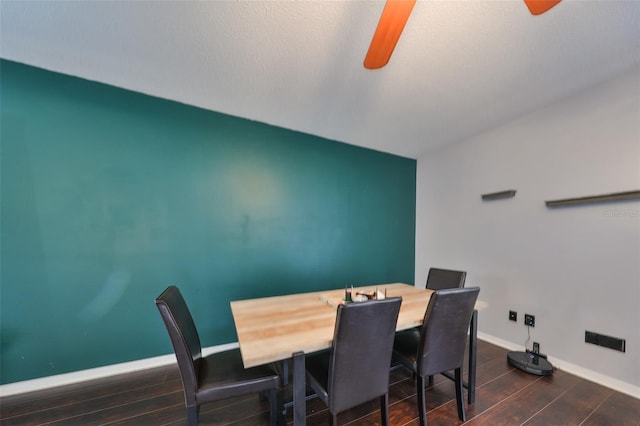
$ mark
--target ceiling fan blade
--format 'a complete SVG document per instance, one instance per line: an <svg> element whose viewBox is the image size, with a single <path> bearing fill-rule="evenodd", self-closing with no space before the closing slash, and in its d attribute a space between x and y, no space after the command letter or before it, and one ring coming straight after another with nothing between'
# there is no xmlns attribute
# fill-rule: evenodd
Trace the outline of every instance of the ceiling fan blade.
<svg viewBox="0 0 640 426"><path fill-rule="evenodd" d="M560 2L562 0L523 0L533 15L539 15L546 12Z"/></svg>
<svg viewBox="0 0 640 426"><path fill-rule="evenodd" d="M387 64L415 4L417 0L387 0L368 51L364 61L364 67L368 69L377 69L382 67Z"/></svg>

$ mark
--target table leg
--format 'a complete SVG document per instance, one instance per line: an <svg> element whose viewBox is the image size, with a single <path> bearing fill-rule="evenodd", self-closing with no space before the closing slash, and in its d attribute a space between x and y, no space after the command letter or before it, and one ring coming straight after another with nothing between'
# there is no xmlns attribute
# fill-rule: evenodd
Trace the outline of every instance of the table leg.
<svg viewBox="0 0 640 426"><path fill-rule="evenodd" d="M471 318L469 338L469 359L468 382L467 391L468 389L468 403L472 405L475 401L476 379L477 344L477 323L478 311L474 310Z"/></svg>
<svg viewBox="0 0 640 426"><path fill-rule="evenodd" d="M305 366L305 356L303 352L297 352L293 354L292 371L293 376L292 380L293 392L293 418L295 426L304 425L306 424L306 393Z"/></svg>
<svg viewBox="0 0 640 426"><path fill-rule="evenodd" d="M287 385L289 384L289 359L286 359L282 361L282 367L283 371L282 384L286 386Z"/></svg>

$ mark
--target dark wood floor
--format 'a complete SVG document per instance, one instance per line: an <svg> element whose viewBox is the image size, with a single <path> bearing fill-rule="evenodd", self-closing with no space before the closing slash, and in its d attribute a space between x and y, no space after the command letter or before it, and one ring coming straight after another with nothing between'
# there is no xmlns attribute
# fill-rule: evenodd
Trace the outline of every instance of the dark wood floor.
<svg viewBox="0 0 640 426"><path fill-rule="evenodd" d="M525 373L510 367L506 360L506 350L480 341L478 351L478 383L476 403L467 407L467 424L472 425L633 425L640 426L640 400L558 370L553 376L541 377ZM187 424L181 385L176 366L160 368L27 394L11 396L0 399L0 422L3 426L16 425L179 425ZM218 425L269 425L268 405L255 395L206 405L201 411L201 424ZM414 382L406 371L400 369L391 372L390 401L390 416L392 425L418 425ZM462 423L457 419L453 383L440 376L427 391L428 425L457 425ZM380 423L378 403L369 403L339 415L339 423L353 425L374 425ZM307 403L307 425L324 425L328 423L327 410L317 398ZM285 420L291 424L290 409Z"/></svg>

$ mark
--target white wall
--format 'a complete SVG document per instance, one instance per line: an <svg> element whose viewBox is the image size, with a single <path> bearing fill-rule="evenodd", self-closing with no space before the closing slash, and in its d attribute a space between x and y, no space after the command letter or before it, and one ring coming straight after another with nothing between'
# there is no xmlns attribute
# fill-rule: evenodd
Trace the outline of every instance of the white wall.
<svg viewBox="0 0 640 426"><path fill-rule="evenodd" d="M479 332L509 347L524 349L528 328L522 324L525 312L536 316L536 327L531 329L531 343L537 340L556 366L640 397L640 201L633 201L548 209L543 201L640 189L640 67L606 84L528 115L492 131L419 159L417 170L416 284L424 285L428 269L433 266L467 270L467 286L481 286L480 299L488 305L480 313ZM626 353L584 343L585 329L626 339ZM483 202L480 194L517 189L516 198ZM518 312L518 324L507 320L510 308Z"/></svg>

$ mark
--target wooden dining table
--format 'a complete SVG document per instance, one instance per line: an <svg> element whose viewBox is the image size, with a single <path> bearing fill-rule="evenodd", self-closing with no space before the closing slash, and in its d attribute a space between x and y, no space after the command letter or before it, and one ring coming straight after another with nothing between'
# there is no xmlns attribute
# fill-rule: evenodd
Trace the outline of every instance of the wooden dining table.
<svg viewBox="0 0 640 426"><path fill-rule="evenodd" d="M305 354L331 348L335 324L337 306L344 301L345 289L330 290L234 301L230 303L243 362L245 368L292 359L293 416L295 425L304 425L306 416ZM360 293L386 292L386 297L403 297L396 328L397 331L413 328L421 325L432 291L401 283L391 283L353 288L353 295ZM468 382L464 384L468 391L469 404L474 402L475 394L476 341L477 331L477 311L474 311L470 327L469 366Z"/></svg>

